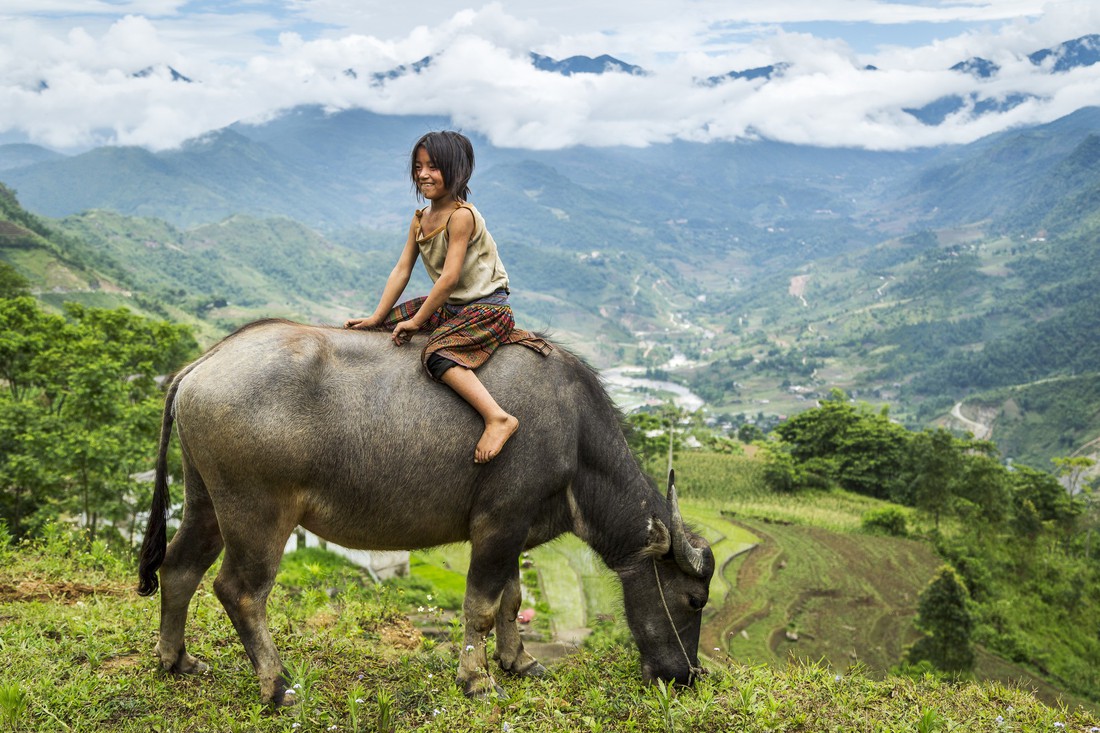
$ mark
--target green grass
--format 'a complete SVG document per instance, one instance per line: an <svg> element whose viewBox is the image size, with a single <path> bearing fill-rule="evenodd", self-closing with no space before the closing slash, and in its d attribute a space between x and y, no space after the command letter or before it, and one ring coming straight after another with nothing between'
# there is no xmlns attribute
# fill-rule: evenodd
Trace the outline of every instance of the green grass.
<svg viewBox="0 0 1100 733"><path fill-rule="evenodd" d="M539 680L500 679L507 696L486 701L465 699L453 683L457 653L449 642L395 645L390 629L408 629L403 601L396 590L363 585L350 568L313 558L289 558L282 579L303 585L277 586L269 604L269 618L276 641L299 689L298 706L276 710L259 705L256 678L237 637L206 581L195 598L188 630L189 649L211 664L210 673L181 679L159 672L154 652L158 601L135 596L131 564L98 547L88 551L58 535L48 542L6 553L0 571L0 645L5 663L0 674L0 725L12 731L454 731L651 731L696 730L783 731L814 730L913 731L926 719L940 720L943 730L1056 731L1055 723L1083 732L1099 722L1090 713L1045 706L1025 692L996 684L955 684L931 678L874 680L857 669L840 673L815 664L795 664L779 669L718 657L709 661L710 673L689 690L642 686L633 647L610 644L568 656L553 667L553 676Z"/></svg>

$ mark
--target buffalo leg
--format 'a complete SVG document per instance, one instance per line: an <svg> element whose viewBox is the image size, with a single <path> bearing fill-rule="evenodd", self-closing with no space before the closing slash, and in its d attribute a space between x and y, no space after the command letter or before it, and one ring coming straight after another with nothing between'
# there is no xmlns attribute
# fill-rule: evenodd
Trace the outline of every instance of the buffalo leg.
<svg viewBox="0 0 1100 733"><path fill-rule="evenodd" d="M182 522L172 541L168 545L160 570L161 602L160 632L157 650L163 669L175 673L198 673L207 669L206 665L186 652L184 638L184 631L189 604L199 583L222 549L223 545L215 512L201 480L190 471L186 478L187 490Z"/></svg>
<svg viewBox="0 0 1100 733"><path fill-rule="evenodd" d="M287 679L267 624L266 609L267 598L273 586L290 528L284 532L273 529L282 523L257 521L251 527L232 533L226 532L226 554L214 585L215 591L240 637L259 679L262 701L275 704L292 703L292 699L286 697Z"/></svg>
<svg viewBox="0 0 1100 733"><path fill-rule="evenodd" d="M470 567L467 577L467 588L463 606L465 621L463 648L459 654L459 666L456 682L468 697L482 697L501 691L489 672L486 648L488 634L492 629L507 586L514 580L518 590L517 567L519 554L524 537L514 538L498 534L491 534L473 541Z"/></svg>
<svg viewBox="0 0 1100 733"><path fill-rule="evenodd" d="M504 671L521 676L543 676L546 672L546 668L524 649L517 622L517 617L522 598L518 569L506 585L502 594L495 622L497 641L494 657Z"/></svg>

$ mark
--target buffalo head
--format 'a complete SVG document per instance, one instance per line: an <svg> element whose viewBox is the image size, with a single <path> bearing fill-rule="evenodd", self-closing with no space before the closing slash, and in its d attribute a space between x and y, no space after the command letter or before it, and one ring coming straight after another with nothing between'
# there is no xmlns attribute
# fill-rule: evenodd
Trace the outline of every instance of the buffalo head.
<svg viewBox="0 0 1100 733"><path fill-rule="evenodd" d="M670 471L668 487L669 526L656 516L650 517L646 546L628 570L621 573L627 622L641 654L642 676L645 681L652 682L657 679L690 685L699 671L698 646L703 609L708 599L710 581L715 568L714 556L706 540L685 528L678 504L673 475Z"/></svg>

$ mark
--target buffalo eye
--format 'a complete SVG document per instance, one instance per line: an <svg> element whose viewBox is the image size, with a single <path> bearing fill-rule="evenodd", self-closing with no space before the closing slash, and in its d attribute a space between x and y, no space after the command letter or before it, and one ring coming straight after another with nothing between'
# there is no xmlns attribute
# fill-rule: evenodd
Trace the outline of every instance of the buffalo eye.
<svg viewBox="0 0 1100 733"><path fill-rule="evenodd" d="M700 611L705 605L708 600L704 597L689 595L688 601L691 608L696 611Z"/></svg>

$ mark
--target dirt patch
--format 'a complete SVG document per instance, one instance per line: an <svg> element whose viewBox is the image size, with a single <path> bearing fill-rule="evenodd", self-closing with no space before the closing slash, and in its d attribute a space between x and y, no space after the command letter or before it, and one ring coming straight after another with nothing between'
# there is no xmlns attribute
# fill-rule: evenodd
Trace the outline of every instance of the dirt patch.
<svg viewBox="0 0 1100 733"><path fill-rule="evenodd" d="M338 620L338 616L330 611L320 611L309 617L305 622L306 627L312 630L326 629L334 625Z"/></svg>
<svg viewBox="0 0 1100 733"><path fill-rule="evenodd" d="M422 645L423 636L408 618L400 617L378 626L374 629L383 643L399 649L417 649Z"/></svg>
<svg viewBox="0 0 1100 733"><path fill-rule="evenodd" d="M100 665L100 670L107 672L116 672L144 664L143 656L134 650L125 654L109 658L103 661Z"/></svg>
<svg viewBox="0 0 1100 733"><path fill-rule="evenodd" d="M0 603L34 601L47 601L71 604L89 596L100 595L120 595L126 590L117 586L97 586L67 581L50 581L39 579L28 579L14 583L0 582Z"/></svg>

